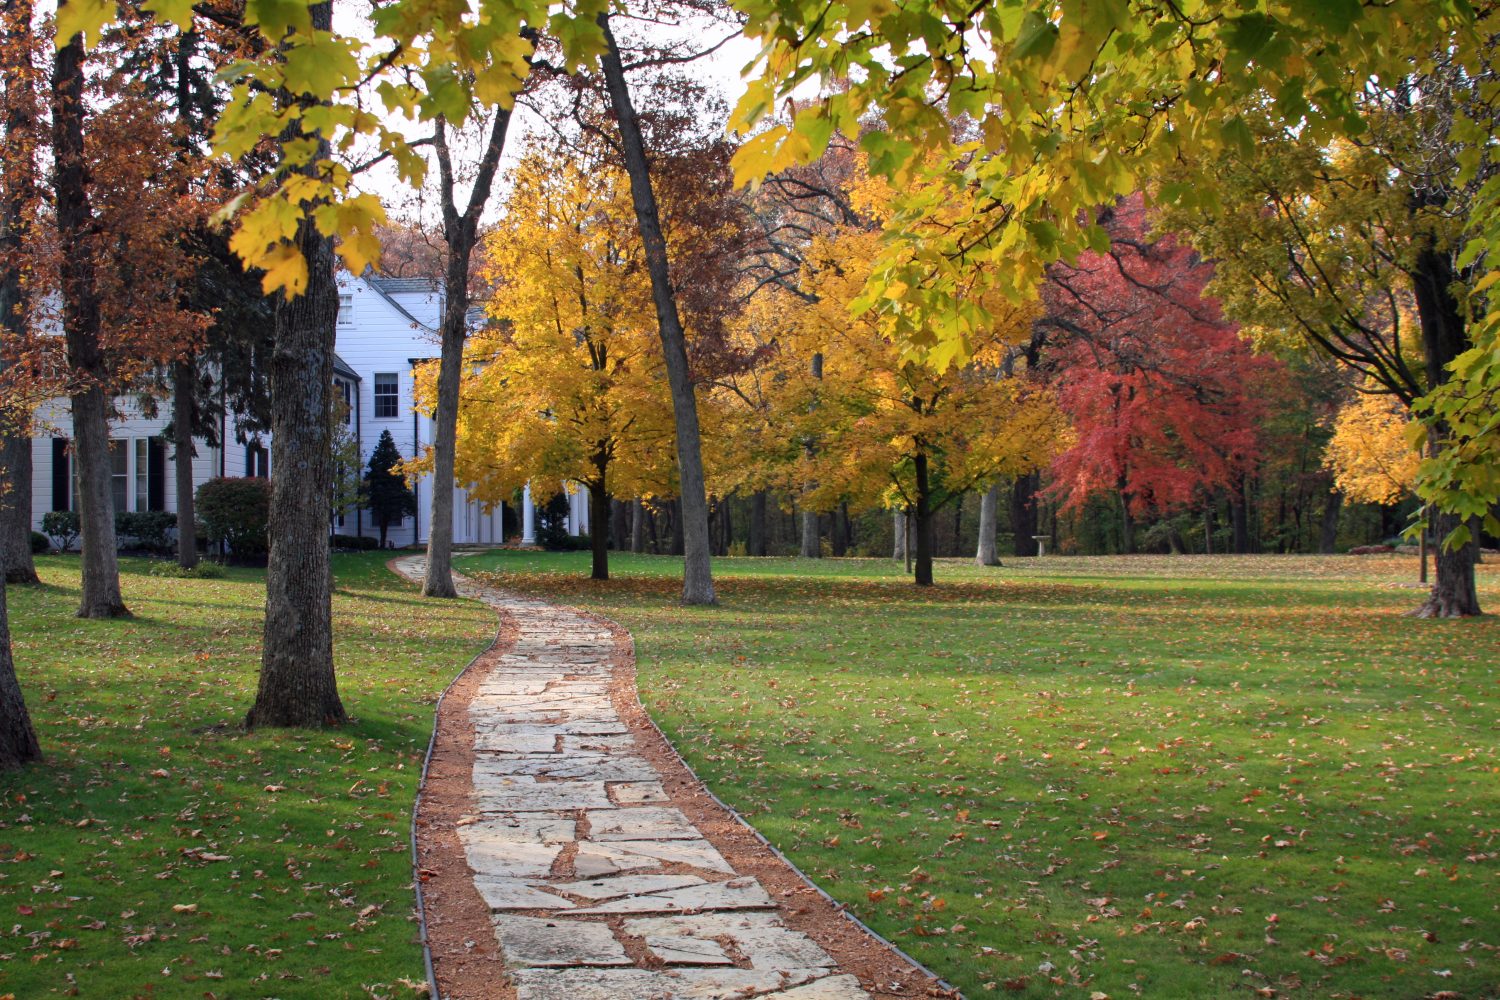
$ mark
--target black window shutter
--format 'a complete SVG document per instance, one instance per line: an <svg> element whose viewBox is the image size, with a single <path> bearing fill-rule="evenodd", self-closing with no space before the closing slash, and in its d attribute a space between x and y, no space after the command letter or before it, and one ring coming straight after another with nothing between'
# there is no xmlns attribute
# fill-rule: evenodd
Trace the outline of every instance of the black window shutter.
<svg viewBox="0 0 1500 1000"><path fill-rule="evenodd" d="M165 447L162 437L151 437L148 443L148 509L152 511L165 511Z"/></svg>
<svg viewBox="0 0 1500 1000"><path fill-rule="evenodd" d="M245 446L245 470L244 474L247 478L256 476L255 469L255 447L252 443Z"/></svg>
<svg viewBox="0 0 1500 1000"><path fill-rule="evenodd" d="M67 448L68 442L66 438L52 438L52 511L64 511L70 509L69 502L70 462Z"/></svg>

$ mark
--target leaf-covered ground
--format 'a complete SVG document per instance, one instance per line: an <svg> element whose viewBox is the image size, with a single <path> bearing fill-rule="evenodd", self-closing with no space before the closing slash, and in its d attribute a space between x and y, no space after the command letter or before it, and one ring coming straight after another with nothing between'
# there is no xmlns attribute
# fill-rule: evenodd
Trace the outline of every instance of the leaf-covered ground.
<svg viewBox="0 0 1500 1000"><path fill-rule="evenodd" d="M43 588L9 588L17 667L48 760L21 774L0 776L0 997L78 996L99 998L412 997L424 977L414 918L408 833L411 807L432 721L432 704L451 678L494 634L494 617L470 602L427 602L385 570L380 554L336 557L335 635L341 697L356 722L338 731L244 733L239 726L254 694L259 657L263 572L236 569L224 580L162 579L146 575L144 562L126 561L122 582L132 621L78 621L77 560L58 556L40 560Z"/></svg>
<svg viewBox="0 0 1500 1000"><path fill-rule="evenodd" d="M940 564L936 589L917 592L884 561L719 560L720 608L678 608L678 559L613 556L614 582L588 582L584 556L496 553L482 557L500 584L604 612L634 632L644 701L702 778L859 916L972 996L1417 998L1500 997L1500 621L1416 621L1399 615L1421 601L1410 557L1046 558L990 569ZM1500 611L1500 572L1481 568L1481 599Z"/></svg>

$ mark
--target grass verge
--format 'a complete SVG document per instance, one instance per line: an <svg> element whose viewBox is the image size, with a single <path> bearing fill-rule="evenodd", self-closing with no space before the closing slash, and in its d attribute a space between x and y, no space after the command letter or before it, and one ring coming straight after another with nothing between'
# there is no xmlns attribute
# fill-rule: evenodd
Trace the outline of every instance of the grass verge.
<svg viewBox="0 0 1500 1000"><path fill-rule="evenodd" d="M425 984L414 914L408 839L409 819L436 698L454 674L493 637L494 617L473 603L424 601L384 568L384 555L336 555L335 638L341 697L355 722L341 730L243 732L239 726L254 694L260 655L263 571L232 570L219 581L152 577L138 559L122 563L122 583L133 620L84 621L71 617L78 600L76 558L40 558L43 587L8 589L17 668L47 759L23 773L0 777L0 996L163 997L403 997Z"/></svg>
<svg viewBox="0 0 1500 1000"><path fill-rule="evenodd" d="M495 552L479 558L499 585L598 611L628 627L636 638L642 695L648 709L707 783L859 916L971 996L1419 998L1500 996L1500 625L1494 618L1429 623L1400 617L1420 601L1412 558L1124 558L1028 560L997 569L941 564L938 587L919 592L887 561L719 560L716 571L720 608L677 607L679 559L612 555L614 581L587 581L586 555ZM1482 567L1481 600L1500 606L1495 569Z"/></svg>

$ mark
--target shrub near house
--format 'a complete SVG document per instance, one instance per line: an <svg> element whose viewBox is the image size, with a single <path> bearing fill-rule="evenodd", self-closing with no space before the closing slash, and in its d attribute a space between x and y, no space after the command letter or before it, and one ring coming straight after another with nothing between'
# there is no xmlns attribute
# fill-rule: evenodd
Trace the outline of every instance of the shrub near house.
<svg viewBox="0 0 1500 1000"><path fill-rule="evenodd" d="M209 479L199 487L195 495L196 510L203 525L206 539L211 543L225 542L235 558L241 560L254 560L263 556L268 550L267 529L271 490L270 481L260 477L224 478Z"/></svg>

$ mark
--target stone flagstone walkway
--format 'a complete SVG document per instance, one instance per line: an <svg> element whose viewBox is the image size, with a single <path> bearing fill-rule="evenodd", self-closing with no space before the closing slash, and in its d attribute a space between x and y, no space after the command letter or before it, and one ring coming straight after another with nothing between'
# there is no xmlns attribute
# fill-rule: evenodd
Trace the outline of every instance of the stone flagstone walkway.
<svg viewBox="0 0 1500 1000"><path fill-rule="evenodd" d="M519 1000L656 1000L764 997L788 1000L865 1000L869 995L810 938L784 924L776 903L754 877L742 877L681 811L670 806L659 777L614 709L609 692L614 639L608 628L576 612L460 580L460 590L513 620L519 634L482 682L468 709L475 729L474 810L458 830L477 890L489 906L504 962L515 979ZM402 575L420 580L424 559L411 555L396 562Z"/></svg>

